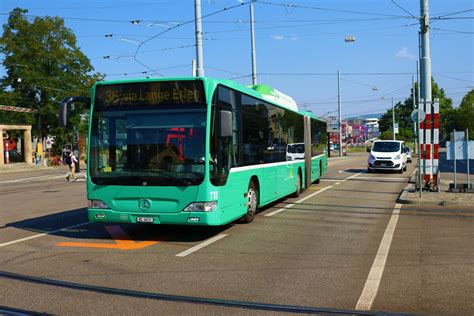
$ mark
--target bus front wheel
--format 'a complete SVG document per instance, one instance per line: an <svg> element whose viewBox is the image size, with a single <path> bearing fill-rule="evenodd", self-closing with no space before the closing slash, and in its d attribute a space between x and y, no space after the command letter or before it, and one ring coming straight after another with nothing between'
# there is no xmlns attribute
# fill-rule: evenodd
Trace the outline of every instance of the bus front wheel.
<svg viewBox="0 0 474 316"><path fill-rule="evenodd" d="M255 185L253 181L250 181L247 194L247 212L242 218L242 219L245 223L249 223L253 221L258 210L258 193Z"/></svg>

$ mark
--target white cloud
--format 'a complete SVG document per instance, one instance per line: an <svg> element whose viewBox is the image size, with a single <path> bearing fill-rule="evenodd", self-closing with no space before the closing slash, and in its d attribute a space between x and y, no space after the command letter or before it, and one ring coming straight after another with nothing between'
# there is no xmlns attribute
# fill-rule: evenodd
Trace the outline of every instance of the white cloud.
<svg viewBox="0 0 474 316"><path fill-rule="evenodd" d="M415 56L411 53L408 50L406 46L403 47L394 55L398 58L411 59L415 59Z"/></svg>
<svg viewBox="0 0 474 316"><path fill-rule="evenodd" d="M299 40L299 37L295 35L288 35L288 36L277 34L279 35L271 35L271 38L274 40L280 41L284 40L288 40L295 41Z"/></svg>
<svg viewBox="0 0 474 316"><path fill-rule="evenodd" d="M285 38L285 36L281 35L273 35L270 37L274 40L284 40Z"/></svg>

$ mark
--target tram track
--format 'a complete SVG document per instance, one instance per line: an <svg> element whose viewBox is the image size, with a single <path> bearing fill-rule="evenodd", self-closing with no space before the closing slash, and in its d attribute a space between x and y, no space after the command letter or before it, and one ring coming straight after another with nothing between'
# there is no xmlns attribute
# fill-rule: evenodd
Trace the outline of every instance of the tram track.
<svg viewBox="0 0 474 316"><path fill-rule="evenodd" d="M92 292L110 295L133 297L134 298L147 299L163 301L176 302L217 306L250 310L258 310L276 312L315 314L332 314L355 315L381 315L380 311L348 310L329 308L293 305L275 304L257 302L221 299L191 296L167 294L163 293L139 291L124 289L77 283L70 282L31 276L3 271L0 271L0 278L8 279L16 281L49 286L73 290ZM382 315L409 315L400 313L393 314L384 311Z"/></svg>

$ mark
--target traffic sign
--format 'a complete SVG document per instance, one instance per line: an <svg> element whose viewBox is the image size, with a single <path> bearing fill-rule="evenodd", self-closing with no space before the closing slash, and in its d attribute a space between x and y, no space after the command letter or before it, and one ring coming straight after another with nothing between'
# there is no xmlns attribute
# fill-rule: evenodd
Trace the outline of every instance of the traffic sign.
<svg viewBox="0 0 474 316"><path fill-rule="evenodd" d="M417 122L419 123L424 121L426 116L426 113L422 110L414 109L411 114L411 118L413 122Z"/></svg>

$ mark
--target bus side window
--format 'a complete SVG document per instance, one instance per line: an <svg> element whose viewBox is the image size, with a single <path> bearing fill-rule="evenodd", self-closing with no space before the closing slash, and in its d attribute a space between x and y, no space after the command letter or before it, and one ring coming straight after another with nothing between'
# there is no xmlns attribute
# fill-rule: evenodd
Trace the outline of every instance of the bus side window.
<svg viewBox="0 0 474 316"><path fill-rule="evenodd" d="M240 94L223 86L219 86L214 93L211 117L211 125L210 172L211 183L217 186L225 185L231 167L240 165L240 151L239 115L238 112ZM227 111L232 113L232 136L220 135L221 126L222 122L220 120L221 116L219 111Z"/></svg>

